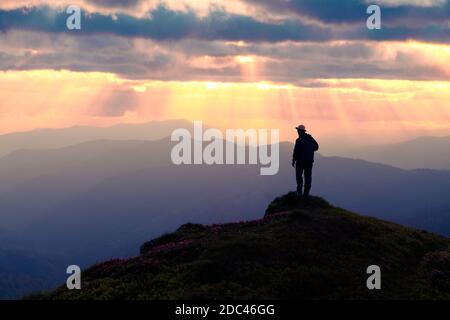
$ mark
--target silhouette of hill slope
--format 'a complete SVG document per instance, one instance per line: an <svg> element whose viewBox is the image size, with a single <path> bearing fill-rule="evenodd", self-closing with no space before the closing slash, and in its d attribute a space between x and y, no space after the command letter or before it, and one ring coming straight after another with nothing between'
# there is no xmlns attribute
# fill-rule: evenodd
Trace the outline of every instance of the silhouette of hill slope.
<svg viewBox="0 0 450 320"><path fill-rule="evenodd" d="M259 220L210 226L195 224L185 224L175 232L142 244L140 256L124 260L113 260L93 266L82 273L82 290L70 291L62 287L52 292L28 297L34 299L263 299L269 298L283 299L450 299L450 262L449 239L434 234L355 214L331 205L321 198L298 199L292 192L275 200L268 207L265 217ZM367 267L375 264L382 268L382 290L369 291L366 287Z"/></svg>

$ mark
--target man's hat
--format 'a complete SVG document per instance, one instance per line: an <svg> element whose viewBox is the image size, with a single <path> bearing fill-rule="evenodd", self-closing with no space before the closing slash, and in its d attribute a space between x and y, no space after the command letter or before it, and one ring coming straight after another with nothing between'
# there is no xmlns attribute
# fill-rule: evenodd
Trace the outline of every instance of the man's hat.
<svg viewBox="0 0 450 320"><path fill-rule="evenodd" d="M296 127L297 130L306 131L306 127L303 125L298 125L300 126Z"/></svg>

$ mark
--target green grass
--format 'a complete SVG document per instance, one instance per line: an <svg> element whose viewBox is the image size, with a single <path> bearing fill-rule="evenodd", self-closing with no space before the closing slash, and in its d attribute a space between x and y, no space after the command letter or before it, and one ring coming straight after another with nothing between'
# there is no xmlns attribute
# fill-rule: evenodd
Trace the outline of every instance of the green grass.
<svg viewBox="0 0 450 320"><path fill-rule="evenodd" d="M84 271L82 275L82 290L69 291L64 286L52 292L33 295L28 299L450 299L450 263L449 240L434 234L355 214L332 206L320 198L299 199L291 193L272 201L263 219L255 221L209 226L186 224L176 231L144 244L138 257L126 260L114 260L96 265ZM374 264L380 266L382 273L382 290L369 291L366 287L367 267Z"/></svg>

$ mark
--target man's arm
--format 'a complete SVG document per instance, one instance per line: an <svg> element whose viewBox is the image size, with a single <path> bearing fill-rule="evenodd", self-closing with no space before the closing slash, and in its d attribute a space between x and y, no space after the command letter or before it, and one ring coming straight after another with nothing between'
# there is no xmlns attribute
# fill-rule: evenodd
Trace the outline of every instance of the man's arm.
<svg viewBox="0 0 450 320"><path fill-rule="evenodd" d="M293 152L292 161L292 165L294 168L296 163L297 157L298 141L296 140Z"/></svg>
<svg viewBox="0 0 450 320"><path fill-rule="evenodd" d="M311 140L313 144L313 148L314 152L318 151L319 149L319 145L315 139L311 136Z"/></svg>

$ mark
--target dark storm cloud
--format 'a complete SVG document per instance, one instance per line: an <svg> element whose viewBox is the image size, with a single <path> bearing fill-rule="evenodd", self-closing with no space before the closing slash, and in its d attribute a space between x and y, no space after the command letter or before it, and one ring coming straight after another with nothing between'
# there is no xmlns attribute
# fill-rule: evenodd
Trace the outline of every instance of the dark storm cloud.
<svg viewBox="0 0 450 320"><path fill-rule="evenodd" d="M289 0L285 1L273 0L243 0L241 1L269 8L271 11L284 13L287 12L292 12L300 14L307 17L315 18L328 23L339 22L352 22L364 20L367 6L363 1L357 0Z"/></svg>
<svg viewBox="0 0 450 320"><path fill-rule="evenodd" d="M370 3L377 1L353 0L288 0L284 1L274 0L241 0L241 1L264 7L270 9L270 11L283 13L292 12L299 15L319 20L325 23L359 23L365 21L366 17L366 10ZM385 5L380 5L382 10L383 22L387 24L391 24L401 22L418 25L424 23L428 24L445 23L450 21L450 4L447 0L443 5L429 6L419 6L411 4Z"/></svg>
<svg viewBox="0 0 450 320"><path fill-rule="evenodd" d="M47 6L43 6L10 10L0 10L0 30L6 31L12 29L27 30L51 33L94 34L111 34L124 37L137 37L158 40L177 40L186 39L215 40L258 42L307 41L321 42L333 40L399 40L414 39L423 41L440 42L446 43L450 41L450 25L429 25L421 27L409 26L385 27L381 30L373 31L366 28L364 18L359 26L352 27L327 25L321 26L304 23L297 19L288 19L273 21L260 21L250 16L231 14L216 8L203 17L192 11L173 10L163 5L159 5L144 18L139 18L124 14L109 15L97 13L84 13L82 20L82 30L69 32L66 27L66 20L68 16L64 11ZM361 2L345 0L342 7L349 10L340 10L340 18L332 17L331 12L333 7L324 6L320 12L318 5L313 6L311 1L291 1L301 8L300 4L306 3L319 12L323 18L345 21L352 21L354 14L349 14ZM313 0L319 3L323 0ZM336 1L329 1L332 5ZM272 1L264 0L268 3Z"/></svg>
<svg viewBox="0 0 450 320"><path fill-rule="evenodd" d="M139 37L160 40L177 40L187 38L193 38L207 40L230 40L263 41L275 42L288 40L299 41L324 41L333 38L331 29L309 25L296 21L279 21L271 23L261 22L249 16L230 14L220 10L211 11L207 17L200 17L192 11L176 11L161 5L151 11L147 18L138 18L124 14L108 15L96 13L84 14L82 20L82 29L79 34L112 34L127 37ZM15 29L46 32L51 33L69 32L66 28L66 20L68 16L64 11L45 6L10 10L0 10L0 28L4 31Z"/></svg>

